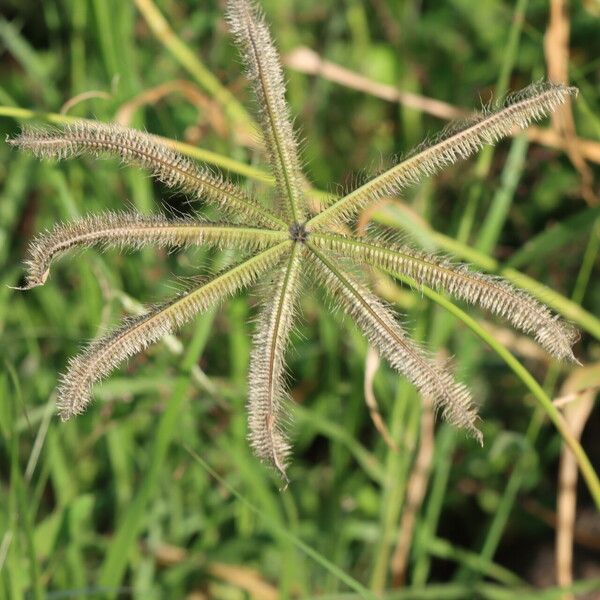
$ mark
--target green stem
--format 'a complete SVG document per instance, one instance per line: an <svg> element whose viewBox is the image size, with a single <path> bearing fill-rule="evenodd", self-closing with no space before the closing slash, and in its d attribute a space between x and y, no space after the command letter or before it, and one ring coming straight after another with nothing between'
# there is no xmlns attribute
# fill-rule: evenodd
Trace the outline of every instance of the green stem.
<svg viewBox="0 0 600 600"><path fill-rule="evenodd" d="M450 560L467 566L506 585L511 586L523 584L523 580L511 571L500 565L486 558L481 557L479 554L456 546L446 540L439 538L432 538L426 542L427 549L434 556L446 560Z"/></svg>

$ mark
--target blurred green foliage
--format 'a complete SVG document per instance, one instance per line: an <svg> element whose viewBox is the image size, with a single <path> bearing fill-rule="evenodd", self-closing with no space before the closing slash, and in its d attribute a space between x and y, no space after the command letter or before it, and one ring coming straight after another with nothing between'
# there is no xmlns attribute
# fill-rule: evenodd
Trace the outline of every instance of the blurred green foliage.
<svg viewBox="0 0 600 600"><path fill-rule="evenodd" d="M89 251L63 260L44 287L24 294L7 288L20 282L22 257L30 237L59 220L129 204L149 213L164 205L183 212L191 208L138 171L120 168L114 161L78 160L63 164L39 163L0 144L0 465L0 597L91 597L182 598L194 591L216 598L244 598L251 593L216 568L223 563L244 567L244 581L265 580L284 597L346 597L390 588L389 568L418 438L421 403L411 387L382 365L374 384L383 415L402 451L391 452L374 429L362 398L366 344L354 330L319 306L318 297L307 300L288 364L295 406L290 427L295 447L290 488L279 492L276 477L254 460L245 439L246 372L254 311L253 298L241 297L200 318L177 338L155 346L97 388L95 405L83 416L63 425L53 416L53 392L59 372L81 344L140 306L169 295L177 279L223 265L229 254L198 250L173 255L149 250L129 255ZM521 384L500 360L451 317L416 294L399 305L416 337L433 350L445 346L455 355L459 375L480 398L486 444L483 450L448 426L438 425L429 491L417 515L406 588L385 598L558 598L559 592L533 590L554 580L542 557L554 540L552 529L524 509L523 499L554 509L560 436L544 422ZM379 81L467 108L489 100L497 88L517 89L544 75L543 37L548 18L548 2L384 0L264 0L263 4L282 54L304 44L325 58ZM479 158L452 168L410 192L402 201L436 230L504 261L523 256L514 266L594 313L600 305L597 210L587 208L578 192L580 177L563 152L510 140ZM120 0L0 0L0 105L57 113L68 99L91 90L110 94L79 102L68 114L110 121L131 98L167 82L192 78L153 35L134 3ZM305 140L304 157L314 186L323 190L349 184L356 173L370 173L444 125L436 118L288 70L289 101ZM178 93L137 109L131 125L253 164L260 164L260 153L236 142L234 124L217 108L216 114ZM178 36L249 109L252 102L223 21L221 2L162 0L156 3ZM600 138L600 22L591 2L571 4L571 79L582 91L574 109L579 136ZM557 395L565 367L525 356L525 363L550 395ZM599 422L592 417L582 442L593 462L600 462ZM585 333L576 351L582 362L600 360L598 340ZM17 120L0 117L1 138L18 130ZM583 571L594 555L579 549L575 566ZM579 582L580 589L598 590L598 579ZM580 508L594 510L582 486ZM248 181L261 194L269 188Z"/></svg>

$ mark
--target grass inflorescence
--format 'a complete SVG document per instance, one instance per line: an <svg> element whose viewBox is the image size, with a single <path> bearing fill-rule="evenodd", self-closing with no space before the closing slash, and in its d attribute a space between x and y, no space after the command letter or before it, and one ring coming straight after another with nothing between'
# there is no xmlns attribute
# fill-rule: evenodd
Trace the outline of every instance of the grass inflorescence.
<svg viewBox="0 0 600 600"><path fill-rule="evenodd" d="M410 597L559 597L564 592L540 588L538 561L554 503L556 453L561 442L572 448L588 488L595 498L593 430L581 442L559 408L573 389L594 390L594 369L573 362L573 343L584 332L575 354L584 363L592 357L599 326L594 310L598 207L582 207L572 150L580 143L586 160L592 160L597 95L583 61L594 55L585 42L585 9L575 8L571 42L579 60L571 65L572 84L528 83L543 72L540 17L522 1L427 7L409 2L401 14L386 13L387 2L350 2L343 8L264 4L288 70L282 71L266 20L249 2L230 2L228 23L257 102L250 100L216 7L188 13L176 0L83 3L67 0L68 17L50 3L34 14L15 7L0 24L0 41L10 57L0 93L0 115L6 134L27 153L1 145L3 190L0 231L4 292L0 292L4 371L0 380L2 452L6 451L0 555L0 595L42 597L46 590L72 594L184 596L195 591L211 596L306 597L349 590L354 598L387 593ZM327 62L363 72L360 95L337 86L355 83L343 72L329 83L330 65L310 78L294 72L286 52L300 40ZM472 108L478 90L487 99L497 72L496 97L524 88L445 128L427 115L427 94ZM572 105L581 139L562 143L544 117ZM377 100L380 79L411 90L411 103L397 107ZM358 179L348 175L397 152L400 157L374 175L367 168ZM53 418L57 402L64 419L83 412L94 397L93 409L65 424ZM247 286L257 290L258 308L239 292ZM598 582L581 580L572 589L593 592ZM469 440L455 424L486 442L483 448ZM383 361L378 368L366 344L376 347ZM591 505L585 491L578 500L582 513ZM573 575L577 579L584 559L577 553ZM432 424L434 410L452 422ZM249 450L276 469L262 469ZM7 116L24 122L20 135ZM25 257L25 278L16 262ZM168 206L158 213L156 196ZM547 414L557 429L543 426Z"/></svg>

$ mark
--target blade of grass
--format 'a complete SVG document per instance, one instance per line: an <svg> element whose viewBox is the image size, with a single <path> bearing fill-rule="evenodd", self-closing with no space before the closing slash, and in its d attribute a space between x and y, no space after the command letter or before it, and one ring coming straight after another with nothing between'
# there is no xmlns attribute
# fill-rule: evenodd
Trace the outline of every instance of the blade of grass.
<svg viewBox="0 0 600 600"><path fill-rule="evenodd" d="M466 203L460 223L460 228L457 235L459 239L466 240L473 226L478 207L484 192L484 182L489 174L495 152L495 146L485 146L479 154L473 170L475 181L468 191ZM518 0L512 15L511 26L505 48L501 69L496 82L495 91L495 98L503 98L506 94L511 73L517 59L518 51L528 0Z"/></svg>
<svg viewBox="0 0 600 600"><path fill-rule="evenodd" d="M338 567L321 554L308 545L287 529L271 519L264 513L246 499L243 495L211 468L209 464L192 449L186 446L185 448L192 458L198 462L202 467L209 474L224 487L252 512L277 536L288 540L301 551L318 564L332 574L351 589L358 593L361 598L365 598L371 600L377 600L375 596L361 584Z"/></svg>
<svg viewBox="0 0 600 600"><path fill-rule="evenodd" d="M136 537L144 522L146 507L158 484L159 476L165 465L168 450L178 430L178 422L181 417L182 409L192 382L187 374L176 379L172 395L158 425L149 463L149 469L139 490L120 521L116 532L101 566L98 585L115 589L120 583L128 564L129 554L136 542ZM193 354L188 351L182 362L183 372L189 371L196 362L204 345L192 344ZM199 318L196 330L202 339L206 340L205 330L210 327L214 314L210 312Z"/></svg>
<svg viewBox="0 0 600 600"><path fill-rule="evenodd" d="M301 426L310 430L314 430L347 447L349 451L357 462L371 479L378 484L382 484L384 480L384 471L382 466L377 459L375 455L370 452L361 444L342 426L335 422L328 419L323 415L315 414L298 404L294 408L294 418ZM313 401L317 403L319 399Z"/></svg>
<svg viewBox="0 0 600 600"><path fill-rule="evenodd" d="M582 261L581 265L575 285L572 297L573 301L579 303L582 301L594 267L597 263L597 257L600 250L600 218L596 218L593 222L592 228L588 242Z"/></svg>
<svg viewBox="0 0 600 600"><path fill-rule="evenodd" d="M47 67L40 58L30 43L20 32L14 23L7 21L0 14L0 40L20 64L30 80L42 93L45 103L50 107L54 107L58 105L59 101L59 95Z"/></svg>
<svg viewBox="0 0 600 600"><path fill-rule="evenodd" d="M16 531L24 536L25 542L27 561L29 569L29 585L32 596L35 600L41 600L44 596L38 565L34 540L34 527L31 512L31 507L26 494L26 484L24 480L19 462L19 434L13 430L10 436L10 488L14 491L13 506L15 513L15 525L19 525ZM11 414L12 420L22 405L21 390L17 373L11 364L6 363L5 365L12 381L15 392L13 397Z"/></svg>
<svg viewBox="0 0 600 600"><path fill-rule="evenodd" d="M526 136L519 136L512 141L508 156L502 174L500 187L494 196L480 230L476 246L481 252L491 253L496 244L504 225L513 200L515 191L523 172L528 146L528 142Z"/></svg>
<svg viewBox="0 0 600 600"><path fill-rule="evenodd" d="M583 236L592 228L595 221L600 215L600 206L587 208L564 220L554 224L528 241L504 263L505 268L512 268L516 269L528 264L532 264L564 246Z"/></svg>
<svg viewBox="0 0 600 600"><path fill-rule="evenodd" d="M92 5L95 17L96 25L96 29L99 39L101 51L108 80L110 81L116 76L120 74L122 63L117 55L114 37L114 24L112 20L113 17L110 4L111 0L92 0Z"/></svg>
<svg viewBox="0 0 600 600"><path fill-rule="evenodd" d="M431 560L427 548L427 542L434 537L441 514L444 501L457 439L457 430L447 424L443 424L436 438L436 455L434 461L434 465L432 481L430 488L429 498L422 521L416 531L413 554L415 558L411 584L418 588L425 585L429 574Z"/></svg>
<svg viewBox="0 0 600 600"><path fill-rule="evenodd" d="M379 526L380 534L373 550L372 569L370 583L371 589L379 595L385 587L389 568L390 558L395 541L398 524L405 497L407 482L413 458L412 452L406 451L398 453L386 447L385 477L382 488L381 499L381 510ZM414 390L406 380L399 379L396 394L396 399L389 426L391 437L397 442L410 447L416 444L420 423L420 409ZM418 329L415 333L416 340L423 336L425 319L418 318Z"/></svg>
<svg viewBox="0 0 600 600"><path fill-rule="evenodd" d="M70 67L69 71L71 84L70 94L73 96L86 91L87 72L86 68L87 64L87 60L85 48L86 24L88 16L88 3L76 0L71 0L70 7L70 17L72 25L72 29L70 43L70 55L69 59Z"/></svg>
<svg viewBox="0 0 600 600"><path fill-rule="evenodd" d="M439 538L432 538L427 543L427 547L430 553L436 557L457 562L466 565L479 572L509 586L522 584L523 580L511 571L493 562L483 558L477 553L460 548L446 540Z"/></svg>

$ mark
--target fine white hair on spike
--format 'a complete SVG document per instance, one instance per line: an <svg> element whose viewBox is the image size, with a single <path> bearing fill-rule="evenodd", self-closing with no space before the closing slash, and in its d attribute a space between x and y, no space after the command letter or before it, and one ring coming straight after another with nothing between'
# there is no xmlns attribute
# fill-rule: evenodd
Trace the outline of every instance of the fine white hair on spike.
<svg viewBox="0 0 600 600"><path fill-rule="evenodd" d="M64 421L75 415L82 413L90 402L93 384L109 375L120 363L143 350L147 347L191 320L198 314L219 303L229 296L255 282L258 277L274 267L289 250L290 241L285 241L227 270L213 279L138 317L126 319L122 325L113 332L91 343L81 354L70 360L67 372L63 375L57 392L59 414Z"/></svg>
<svg viewBox="0 0 600 600"><path fill-rule="evenodd" d="M467 265L453 263L449 258L417 250L406 245L387 244L379 239L361 239L326 233L313 233L311 237L312 244L348 258L361 260L375 267L406 276L421 284L444 291L457 298L480 307L508 321L516 328L533 336L544 349L557 358L576 361L572 351L572 346L578 338L578 332L530 295L516 288L501 278L471 271Z"/></svg>
<svg viewBox="0 0 600 600"><path fill-rule="evenodd" d="M159 215L145 215L134 212L103 212L102 214L89 216L66 223L57 224L50 230L38 235L30 244L25 262L27 269L26 285L22 289L28 289L44 284L47 278L51 263L57 256L75 247L89 247L95 245L105 248L110 247L137 249L149 245L156 247L182 247L202 244L235 248L247 251L256 251L287 239L287 234L276 230L258 229L234 225L205 223L192 218L168 219Z"/></svg>
<svg viewBox="0 0 600 600"><path fill-rule="evenodd" d="M260 311L250 364L248 410L250 443L256 455L276 468L287 484L286 466L290 448L283 429L283 423L288 395L285 385L285 351L291 329L293 325L297 300L300 293L301 281L301 269L305 248L301 243L294 243L290 253L276 272L269 293Z"/></svg>
<svg viewBox="0 0 600 600"><path fill-rule="evenodd" d="M551 113L570 97L577 94L577 88L549 82L534 84L508 97L504 105L493 111L486 111L467 121L448 127L439 136L419 147L395 166L360 186L308 221L307 226L310 230L316 230L335 222L346 221L362 209L383 197L396 194L406 187L417 184L422 178L433 175L443 168L469 156L480 150L485 145L494 144L514 131L528 127L532 122L540 120Z"/></svg>
<svg viewBox="0 0 600 600"><path fill-rule="evenodd" d="M339 268L335 259L309 242L308 246L312 251L310 258L311 266L324 289L365 334L371 345L375 347L394 369L406 376L421 394L430 397L437 411L441 410L445 419L457 426L465 429L481 443L482 435L476 426L477 412L468 389L462 384L454 380L453 376L441 364L427 356L424 350L412 341L406 334L393 315L370 290L354 277Z"/></svg>
<svg viewBox="0 0 600 600"><path fill-rule="evenodd" d="M96 157L110 155L119 157L124 164L140 166L150 171L152 175L169 187L176 188L217 205L229 214L245 218L258 224L277 229L286 228L286 224L260 206L241 189L207 167L202 167L177 152L147 133L115 124L108 124L97 122L79 121L60 128L26 128L8 143L30 152L39 158L53 158L61 160L87 154Z"/></svg>
<svg viewBox="0 0 600 600"><path fill-rule="evenodd" d="M240 48L245 65L257 99L260 124L264 136L269 160L277 186L278 197L285 216L293 222L300 223L304 221L305 203L302 192L303 186L303 177L298 154L298 146L285 96L285 84L279 57L261 9L252 0L229 0L227 6L227 19L232 33Z"/></svg>

